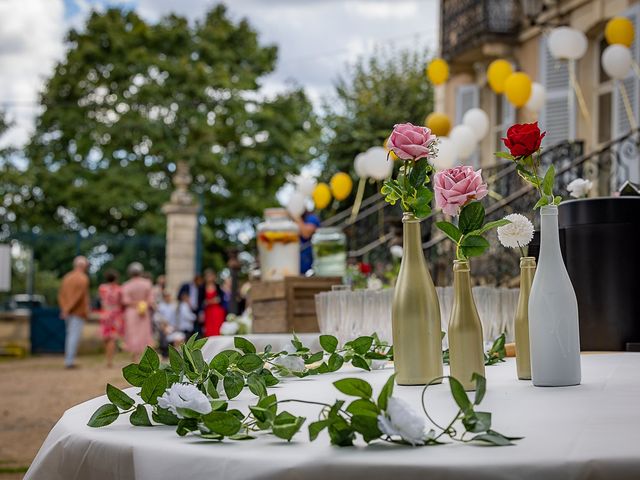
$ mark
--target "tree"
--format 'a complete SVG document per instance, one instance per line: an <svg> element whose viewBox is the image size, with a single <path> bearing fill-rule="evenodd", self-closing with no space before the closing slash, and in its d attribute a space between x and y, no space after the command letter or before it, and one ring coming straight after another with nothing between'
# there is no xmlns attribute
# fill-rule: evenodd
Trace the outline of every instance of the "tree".
<svg viewBox="0 0 640 480"><path fill-rule="evenodd" d="M337 171L353 171L353 161L356 155L374 146L382 146L392 129L394 124L408 122L416 124L423 124L425 116L433 111L433 87L426 77L424 69L427 63L427 52L412 52L404 50L400 51L377 52L368 59L362 58L349 68L345 76L340 77L335 85L335 97L325 102L325 125L329 133L325 139L326 160L323 176L328 178Z"/></svg>
<svg viewBox="0 0 640 480"><path fill-rule="evenodd" d="M193 188L203 203L206 263L221 266L223 249L233 240L225 228L230 220L256 221L264 207L275 204L275 193L285 181L285 173L295 173L312 158L311 149L320 133L310 104L300 87L267 99L260 93L260 79L275 68L277 47L260 45L257 34L244 19L235 23L228 18L225 7L218 4L202 20L192 25L184 18L172 14L156 24L148 24L133 11L116 9L91 14L83 31L69 31L67 57L57 66L40 99L44 110L37 121L35 133L27 148L29 192L25 194L18 225L22 228L119 234L131 237L138 235L164 235L165 221L160 209L171 191L170 176L179 160L188 160L194 180Z"/></svg>

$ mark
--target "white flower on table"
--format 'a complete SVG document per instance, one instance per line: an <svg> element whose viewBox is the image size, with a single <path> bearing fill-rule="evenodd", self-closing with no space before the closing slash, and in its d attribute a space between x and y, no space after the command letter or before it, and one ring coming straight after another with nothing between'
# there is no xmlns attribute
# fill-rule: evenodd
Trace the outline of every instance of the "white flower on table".
<svg viewBox="0 0 640 480"><path fill-rule="evenodd" d="M380 290L383 288L383 284L381 280L375 276L373 276L367 279L367 290L376 291Z"/></svg>
<svg viewBox="0 0 640 480"><path fill-rule="evenodd" d="M593 185L591 181L586 179L581 178L577 178L572 181L567 185L567 189L572 197L579 198L586 197L588 193L591 189Z"/></svg>
<svg viewBox="0 0 640 480"><path fill-rule="evenodd" d="M378 416L378 427L385 435L392 436L400 436L403 440L412 445L424 445L426 434L426 423L424 417L415 412L407 402L399 398L393 396L388 399L387 410Z"/></svg>
<svg viewBox="0 0 640 480"><path fill-rule="evenodd" d="M279 357L273 361L277 365L287 369L292 372L303 372L305 369L305 365L304 361L301 357L294 355L289 355L285 356Z"/></svg>
<svg viewBox="0 0 640 480"><path fill-rule="evenodd" d="M239 325L237 322L233 321L226 321L221 325L220 330L221 335L233 335L237 333L239 329Z"/></svg>
<svg viewBox="0 0 640 480"><path fill-rule="evenodd" d="M179 418L185 418L176 410L179 408L186 408L201 414L207 414L212 411L212 407L208 397L199 390L196 386L191 384L176 383L166 390L162 396L158 398L158 405L162 408L168 409Z"/></svg>
<svg viewBox="0 0 640 480"><path fill-rule="evenodd" d="M511 223L497 228L498 239L503 246L509 248L522 248L530 243L533 237L534 229L533 225L528 218L521 214L514 213L504 217L504 219L510 221Z"/></svg>

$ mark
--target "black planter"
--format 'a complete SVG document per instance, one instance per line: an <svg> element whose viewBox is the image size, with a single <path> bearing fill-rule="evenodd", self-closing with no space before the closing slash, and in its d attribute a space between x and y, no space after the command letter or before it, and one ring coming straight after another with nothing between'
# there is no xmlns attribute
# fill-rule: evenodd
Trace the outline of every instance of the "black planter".
<svg viewBox="0 0 640 480"><path fill-rule="evenodd" d="M640 197L607 197L564 201L559 208L560 240L564 261L576 292L579 310L581 350L606 350L611 351L634 350L640 341ZM537 231L530 249L531 254L537 257L539 246L539 237Z"/></svg>

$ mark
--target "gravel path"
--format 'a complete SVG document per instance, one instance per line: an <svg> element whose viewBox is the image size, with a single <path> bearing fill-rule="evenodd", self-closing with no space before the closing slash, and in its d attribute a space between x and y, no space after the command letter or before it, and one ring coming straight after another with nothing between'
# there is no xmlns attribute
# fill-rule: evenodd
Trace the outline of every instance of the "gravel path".
<svg viewBox="0 0 640 480"><path fill-rule="evenodd" d="M48 433L67 408L91 398L104 394L106 383L111 383L119 387L127 386L121 375L121 368L129 362L128 356L121 354L116 359L114 367L110 369L106 368L103 357L97 355L80 357L78 361L80 368L72 370L63 369L63 360L61 356L40 356L23 359L0 359L0 480L17 480L23 478L23 473L32 461Z"/></svg>

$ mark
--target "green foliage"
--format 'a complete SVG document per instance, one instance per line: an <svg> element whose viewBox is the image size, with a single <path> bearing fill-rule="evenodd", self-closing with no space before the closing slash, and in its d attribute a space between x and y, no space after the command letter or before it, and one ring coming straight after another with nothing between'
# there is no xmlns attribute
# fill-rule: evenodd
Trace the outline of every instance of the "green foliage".
<svg viewBox="0 0 640 480"><path fill-rule="evenodd" d="M447 237L453 241L456 246L456 257L460 260L465 260L471 257L482 255L490 245L489 243L482 235L491 229L499 227L511 223L505 219L484 223L485 217L485 209L479 201L473 201L464 206L460 212L458 226L446 221L441 221L436 223L437 228L441 230Z"/></svg>
<svg viewBox="0 0 640 480"><path fill-rule="evenodd" d="M428 216L431 212L431 202L433 198L433 193L428 187L429 180L428 175L434 169L425 158L415 161L405 161L403 166L400 171L398 178L385 180L381 189L380 193L385 197L385 201L393 205L400 200L403 211L411 213L418 219L422 219Z"/></svg>
<svg viewBox="0 0 640 480"><path fill-rule="evenodd" d="M506 340L505 333L502 333L493 343L491 347L484 353L484 357L485 365L488 366L503 362L506 355L506 350L505 346ZM443 358L443 363L448 366L449 362L449 349L445 349L442 356ZM442 332L442 333L444 337L444 332Z"/></svg>
<svg viewBox="0 0 640 480"><path fill-rule="evenodd" d="M222 250L235 239L224 228L230 220L256 221L285 180L285 173L295 173L317 155L314 149L320 133L312 108L302 89L297 87L267 99L260 94L260 79L274 70L278 51L275 46L261 45L257 34L246 20L233 21L223 5L217 5L194 24L176 14L148 24L133 9L113 9L92 13L81 30L70 30L67 39L68 52L46 84L41 100L42 112L25 153L30 162L23 176L15 179L17 189L25 188L12 230L40 227L44 230L80 231L92 227L101 232L122 234L129 238L142 235L164 235L165 219L159 208L169 199L172 173L178 160L190 163L197 200L201 199L207 222L203 225L204 263L222 266ZM109 253L122 252L122 246L109 246ZM69 214L61 218L58 207L63 207Z"/></svg>
<svg viewBox="0 0 640 480"><path fill-rule="evenodd" d="M107 384L107 397L112 403L100 406L88 422L88 426L101 427L111 424L122 414L130 413L129 420L133 426L153 426L152 422L174 426L179 437L193 432L208 440L221 441L226 439L238 441L256 438L251 433L265 431L289 442L300 431L307 419L278 408L285 402L314 404L322 407L317 420L308 425L309 439L314 442L325 429L332 444L338 446L350 446L359 436L366 443L381 439L396 443L407 443L406 439L384 434L381 430L380 416L388 416L389 402L393 395L395 376L391 374L375 399L373 386L361 378L342 378L332 383L341 394L354 398L348 402L338 399L332 404L308 400L287 399L282 401L266 390L278 381L263 365L270 364L276 373L295 374L302 376L326 373L337 370L345 361L351 361L355 367L358 360L366 363L359 368L369 369L367 361L392 358L393 348L380 341L376 334L358 337L339 348L338 339L328 334L319 338L324 351L312 353L294 333L291 342L295 349L295 353L272 352L270 345L262 352L257 352L255 346L245 338L237 337L234 342L237 349L220 352L208 364L204 362L201 350L205 343L193 336L184 344L181 352L173 349L168 365L160 365L158 356L151 348L147 350L138 364L130 364L122 370L128 380L142 385L140 395L144 403L138 403L123 391L111 385ZM505 436L491 430L491 414L487 412L476 412L474 408L482 402L486 389L486 380L482 376L474 375L473 380L476 384L476 394L472 403L460 383L453 377L448 377L451 393L460 410L446 429L433 424L442 431L430 430L419 443L430 445L441 444L443 435L457 442L479 442L494 445L508 445L518 438ZM157 397L176 381L189 383L203 393L209 395L210 411L204 414L187 408L176 407L177 415L157 404ZM230 407L233 400L246 386L258 397L256 403L249 406L247 414ZM304 372L291 372L277 364L278 358L297 355L304 360L305 368ZM216 385L221 380L228 400L219 399ZM465 428L459 436L454 425L457 421ZM429 419L423 396L430 384L422 392L423 411ZM500 345L497 341L492 350L497 352L504 343L504 335ZM469 433L477 434L471 438L464 438ZM325 355L329 355L328 363L323 361Z"/></svg>

